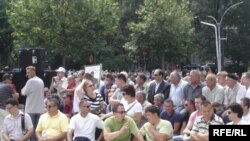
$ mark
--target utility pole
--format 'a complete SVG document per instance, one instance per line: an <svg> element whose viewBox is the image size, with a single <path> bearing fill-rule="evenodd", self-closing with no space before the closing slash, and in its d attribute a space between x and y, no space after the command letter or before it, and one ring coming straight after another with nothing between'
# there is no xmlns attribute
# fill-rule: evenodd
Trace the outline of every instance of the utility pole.
<svg viewBox="0 0 250 141"><path fill-rule="evenodd" d="M222 21L223 23L223 18L228 12L228 11L237 6L243 3L243 1L236 3L227 8L222 15L219 21L219 22L212 16L208 16L208 17L213 19L215 21L217 28L218 32L217 30L218 36L218 44L219 52L219 56L221 63L220 62L221 66L221 69L224 70L224 46L222 46L221 40L225 40L227 38L222 38L221 35L222 32L223 34L223 26Z"/></svg>

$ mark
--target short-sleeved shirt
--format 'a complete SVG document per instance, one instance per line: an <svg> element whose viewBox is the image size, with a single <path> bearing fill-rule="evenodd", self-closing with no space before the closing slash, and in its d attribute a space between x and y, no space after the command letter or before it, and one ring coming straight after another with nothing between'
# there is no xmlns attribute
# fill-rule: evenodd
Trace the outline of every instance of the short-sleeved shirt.
<svg viewBox="0 0 250 141"><path fill-rule="evenodd" d="M124 120L121 121L123 122L118 122L116 121L114 116L107 118L104 123L104 130L106 131L113 132L118 131L122 128L125 123L128 123L129 128L130 129L124 132L119 136L112 141L130 141L130 138L131 134L135 135L140 132L139 131L139 130L136 125L136 124L133 119L127 116L125 116Z"/></svg>
<svg viewBox="0 0 250 141"><path fill-rule="evenodd" d="M73 116L70 120L69 129L70 129L74 130L74 138L77 137L83 136L88 138L92 141L96 140L95 139L95 132L96 128L103 129L104 122L103 124L103 122L98 116L91 113L87 113L89 114L85 117L82 117L79 112L77 115Z"/></svg>
<svg viewBox="0 0 250 141"><path fill-rule="evenodd" d="M170 122L165 120L160 119L159 123L157 124L156 129L159 133L166 134L170 137L169 138L167 141L172 141L173 139L172 140L173 134L173 128ZM149 141L154 141L153 135L152 135L148 129L148 128L150 124L149 122L148 122L144 124L140 130L141 133L146 136L146 140Z"/></svg>
<svg viewBox="0 0 250 141"><path fill-rule="evenodd" d="M67 132L68 126L68 122L69 122L68 118L65 114L61 113L58 109L58 114L52 117L47 113L45 113L40 117L36 130L37 131L42 133L46 133L48 139L51 138L55 137L59 135L64 132Z"/></svg>
<svg viewBox="0 0 250 141"><path fill-rule="evenodd" d="M15 140L23 136L21 120L22 119L22 115L24 115L20 110L19 113L17 117L14 117L11 115L6 116L3 123L0 124L3 124L2 133L6 133L10 139L11 139ZM27 114L25 114L25 126L24 124L25 130L28 130L33 128L33 126L32 121L30 116Z"/></svg>
<svg viewBox="0 0 250 141"><path fill-rule="evenodd" d="M207 100L211 102L216 102L222 105L223 104L224 96L225 95L223 87L219 86L221 85L216 84L216 85L211 91L207 86L203 87L202 92L202 94L206 99Z"/></svg>
<svg viewBox="0 0 250 141"><path fill-rule="evenodd" d="M205 86L201 83L197 83L199 84L194 88L193 89L192 84L188 83L190 84L187 84L184 88L184 99L190 99L194 100L196 96L203 94L202 93L202 88Z"/></svg>
<svg viewBox="0 0 250 141"><path fill-rule="evenodd" d="M182 123L182 116L179 112L175 111L174 112L172 115L169 115L165 112L167 111L163 111L160 115L160 118L166 120L168 120L172 125L174 128L174 123Z"/></svg>
<svg viewBox="0 0 250 141"><path fill-rule="evenodd" d="M215 114L214 114L209 122L206 122L203 117L204 116L197 117L194 123L192 130L193 131L199 133L197 132L204 133L209 133L209 125L222 125L224 124L222 119L218 116Z"/></svg>

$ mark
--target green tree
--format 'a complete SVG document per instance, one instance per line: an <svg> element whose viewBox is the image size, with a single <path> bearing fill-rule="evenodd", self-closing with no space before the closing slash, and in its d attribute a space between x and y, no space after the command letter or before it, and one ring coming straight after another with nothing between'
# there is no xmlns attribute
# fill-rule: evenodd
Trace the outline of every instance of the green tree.
<svg viewBox="0 0 250 141"><path fill-rule="evenodd" d="M40 0L19 0L19 1L10 1L8 12L9 20L15 31L13 34L14 40L15 38L14 44L17 49L24 47L42 47L46 48L49 54L56 54L63 57L61 65L67 66L66 62L81 62L82 65L87 62L89 55L93 53L96 56L104 49L107 44L106 37L113 35L117 29L119 17L119 13L118 4L111 0L55 0L46 0L48 1Z"/></svg>
<svg viewBox="0 0 250 141"><path fill-rule="evenodd" d="M223 18L221 29L222 37L226 37L227 39L226 41L224 40L221 41L223 47L224 45L225 58L230 59L233 63L233 65L227 66L225 67L226 71L233 72L242 72L249 64L248 53L249 55L248 47L250 43L249 38L248 31L250 24L249 20L250 18L250 14L247 13L249 6L249 1L244 0L244 3L234 8L230 9L227 14ZM216 24L211 18L208 18L210 15L216 18L218 22L219 22L223 14L227 8L236 3L243 0L230 1L226 0L216 1L197 0L193 1L190 1L190 9L193 11L194 15L199 15L203 21L204 21ZM199 57L204 60L213 60L216 55L215 46L215 38L214 29L206 26L202 26L202 28L196 31L195 38L195 43L200 46Z"/></svg>
<svg viewBox="0 0 250 141"><path fill-rule="evenodd" d="M165 63L179 63L184 60L181 59L186 57L188 48L192 48L192 44L191 37L193 30L191 23L192 19L191 11L188 9L189 3L185 1L181 2L174 0L164 1L166 0L154 0L156 1L149 0L145 0L144 3L137 12L139 18L139 22L132 22L130 25L130 30L133 32L130 34L131 40L125 44L124 47L137 55L142 56L142 52L146 50L149 52L151 61L150 63L152 68L159 67L165 68Z"/></svg>
<svg viewBox="0 0 250 141"><path fill-rule="evenodd" d="M5 66L11 64L12 64L11 58L12 44L12 36L11 38L12 29L9 23L8 24L8 19L6 13L6 1L4 0L0 0L0 61L0 67Z"/></svg>

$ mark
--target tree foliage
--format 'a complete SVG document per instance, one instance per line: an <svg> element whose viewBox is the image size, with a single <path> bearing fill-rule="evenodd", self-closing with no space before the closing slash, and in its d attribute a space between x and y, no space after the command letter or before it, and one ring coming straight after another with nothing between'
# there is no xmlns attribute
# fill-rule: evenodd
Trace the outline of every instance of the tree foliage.
<svg viewBox="0 0 250 141"><path fill-rule="evenodd" d="M105 37L112 36L117 29L118 26L119 14L118 4L110 0L46 0L48 1L40 0L21 0L15 1L13 0L9 5L8 13L10 22L15 30L13 34L12 34L15 39L15 48L30 47L44 47L51 53L58 54L67 60L71 60L73 62L86 62L89 54L99 52L103 50L107 44Z"/></svg>
<svg viewBox="0 0 250 141"><path fill-rule="evenodd" d="M10 62L9 60L13 59L11 58L12 44L12 36L11 38L12 29L9 23L8 22L8 18L6 14L6 1L4 0L0 0L0 61L0 67L3 66L10 65L11 60Z"/></svg>
<svg viewBox="0 0 250 141"><path fill-rule="evenodd" d="M169 63L180 63L180 58L185 58L187 48L191 47L191 42L190 38L193 31L191 23L192 18L191 12L188 8L188 2L185 1L181 2L174 0L164 1L166 0L154 0L156 1L149 0L145 0L144 3L137 12L140 18L138 22L133 22L129 25L132 32L130 41L126 43L124 47L130 50L139 55L145 50L150 53L150 58L155 58L152 62L161 62L161 66L152 66L155 67L164 67L166 61Z"/></svg>

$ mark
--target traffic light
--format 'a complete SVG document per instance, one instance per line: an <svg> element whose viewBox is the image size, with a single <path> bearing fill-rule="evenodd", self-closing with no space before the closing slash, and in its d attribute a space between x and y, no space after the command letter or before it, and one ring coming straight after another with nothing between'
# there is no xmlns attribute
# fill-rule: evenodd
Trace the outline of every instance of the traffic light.
<svg viewBox="0 0 250 141"><path fill-rule="evenodd" d="M196 29L200 29L201 28L201 24L200 17L199 16L195 16L194 19L194 25Z"/></svg>

